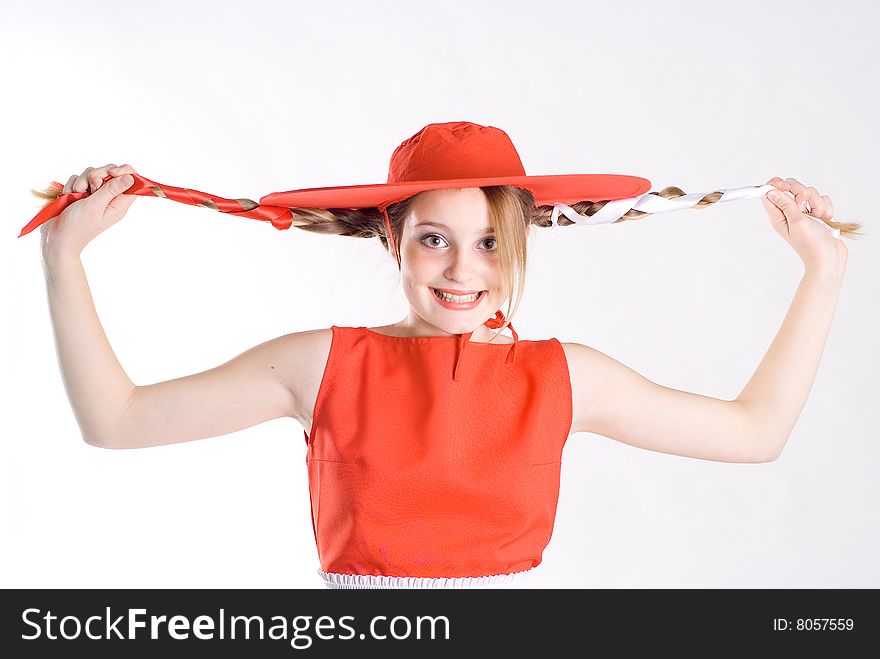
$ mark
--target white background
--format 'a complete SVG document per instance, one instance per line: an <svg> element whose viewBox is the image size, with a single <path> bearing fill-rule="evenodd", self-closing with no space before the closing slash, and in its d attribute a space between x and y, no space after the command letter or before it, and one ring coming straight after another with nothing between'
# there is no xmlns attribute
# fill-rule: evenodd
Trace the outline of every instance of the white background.
<svg viewBox="0 0 880 659"><path fill-rule="evenodd" d="M654 191L673 184L690 193L765 183L771 176L794 177L832 197L837 219L862 221L867 237L849 242L849 265L837 312L812 392L779 461L763 464L716 463L641 450L586 432L567 440L555 531L532 585L551 587L880 587L878 496L878 282L880 253L875 233L878 124L877 3L866 2L400 2L44 2L0 8L2 80L3 307L2 528L0 585L7 587L322 587L310 519L303 432L291 418L206 440L133 451L100 450L82 442L58 369L39 255L39 233L15 239L39 207L27 190L108 163L129 163L151 180L235 199L306 187L384 182L392 149L427 123L464 120L500 127L511 136L529 174L624 173L650 178ZM514 323L521 338L580 342L600 349L659 384L721 398L734 398L748 380L779 328L803 271L798 256L772 229L758 199L661 214L636 223L533 231L526 294ZM100 319L123 367L137 385L205 371L272 337L333 324L375 326L399 321L407 311L395 264L376 241L310 234L164 200L137 199L127 217L88 246L82 257Z"/></svg>

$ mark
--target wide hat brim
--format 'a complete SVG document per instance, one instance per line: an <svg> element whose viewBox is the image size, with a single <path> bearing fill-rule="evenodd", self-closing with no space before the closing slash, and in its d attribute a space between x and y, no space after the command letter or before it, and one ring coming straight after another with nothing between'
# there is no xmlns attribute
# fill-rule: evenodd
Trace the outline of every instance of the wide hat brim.
<svg viewBox="0 0 880 659"><path fill-rule="evenodd" d="M308 188L268 194L260 199L260 205L293 208L334 208L357 209L386 206L403 200L422 191L438 189L506 185L525 188L533 194L537 206L553 204L557 202L568 204L584 201L614 200L640 196L650 190L651 184L649 180L638 176L611 174L567 174L561 175L515 176L454 179L314 188Z"/></svg>

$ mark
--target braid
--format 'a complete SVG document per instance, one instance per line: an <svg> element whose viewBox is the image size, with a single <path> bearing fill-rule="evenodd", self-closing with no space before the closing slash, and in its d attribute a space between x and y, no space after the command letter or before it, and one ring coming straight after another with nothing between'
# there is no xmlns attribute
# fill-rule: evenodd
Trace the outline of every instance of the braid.
<svg viewBox="0 0 880 659"><path fill-rule="evenodd" d="M307 231L324 234L331 234L363 238L371 238L377 235L377 225L382 219L377 209L339 209L291 208L293 217L292 226Z"/></svg>
<svg viewBox="0 0 880 659"><path fill-rule="evenodd" d="M270 220L279 230L293 226L310 232L365 238L379 237L384 248L389 249L382 213L376 208L354 209L337 208L333 209L291 208L292 220L287 219L288 213ZM223 212L265 220L260 214L260 204L250 199L226 199L188 189L154 184L149 187L149 193L159 197L167 197L166 191L171 192L174 200ZM388 207L396 244L400 244L400 234L403 221L415 197L410 197ZM838 229L841 235L853 238L860 235L861 224L857 222L845 222L821 218L806 212L804 214L822 221L832 229ZM531 206L530 223L544 228L553 226L552 217L554 207L550 205ZM54 181L43 189L30 191L42 201L43 210L61 196L63 185ZM574 202L570 207L579 215L591 217L600 211L609 201L585 201ZM714 191L704 195L689 208L699 209L711 206L722 199L724 192ZM675 200L687 194L677 186L669 186L660 191L646 193L664 199ZM611 223L641 219L654 213L631 208ZM528 190L516 188L522 204L527 207L529 199L534 199ZM577 223L561 214L557 219L558 226L567 226ZM48 218L41 218L39 222L33 222L21 234L27 233Z"/></svg>
<svg viewBox="0 0 880 659"><path fill-rule="evenodd" d="M810 213L803 213L821 221L831 228L840 230L841 235L852 237L860 235L861 224L856 222L841 222L830 219L820 218ZM609 201L581 201L570 205L578 214L592 217L604 207ZM534 212L532 223L541 227L552 227L552 217L553 205L543 205L536 208ZM723 192L716 191L706 194L694 204L690 208L700 209L711 206L719 201L723 197ZM666 199L676 199L687 195L684 191L675 186L669 186L658 192L651 192L647 193ZM641 219L654 213L631 209L611 223ZM559 226L565 226L577 224L561 214L556 221Z"/></svg>

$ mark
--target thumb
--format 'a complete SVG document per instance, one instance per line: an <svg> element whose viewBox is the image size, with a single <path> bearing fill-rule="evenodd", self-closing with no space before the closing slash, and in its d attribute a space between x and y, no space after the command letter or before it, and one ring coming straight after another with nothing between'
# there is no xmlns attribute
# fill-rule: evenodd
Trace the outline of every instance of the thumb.
<svg viewBox="0 0 880 659"><path fill-rule="evenodd" d="M90 196L94 203L106 207L114 198L123 193L133 184L134 179L129 173L119 177L115 177L101 186L97 191Z"/></svg>
<svg viewBox="0 0 880 659"><path fill-rule="evenodd" d="M789 223L795 221L799 212L793 199L779 190L770 190L762 199L762 203L767 213L773 228L784 237L789 233Z"/></svg>
<svg viewBox="0 0 880 659"><path fill-rule="evenodd" d="M800 212L793 198L777 190L772 190L767 193L767 197L784 215L787 220L792 220L799 216Z"/></svg>

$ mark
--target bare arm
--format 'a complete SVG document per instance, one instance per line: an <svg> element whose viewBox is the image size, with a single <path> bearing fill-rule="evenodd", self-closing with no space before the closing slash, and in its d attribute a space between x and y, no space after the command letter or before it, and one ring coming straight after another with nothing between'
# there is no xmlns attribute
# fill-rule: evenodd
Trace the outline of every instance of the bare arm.
<svg viewBox="0 0 880 659"><path fill-rule="evenodd" d="M808 269L805 273L779 331L757 369L736 400L746 409L756 436L760 438L763 453L775 458L781 453L802 410L814 381L836 308L844 276L845 261L836 266L825 269Z"/></svg>
<svg viewBox="0 0 880 659"><path fill-rule="evenodd" d="M572 381L573 429L592 431L644 448L690 457L733 462L764 462L776 459L782 451L811 389L837 304L849 251L840 237L832 237L825 222L835 214L830 198L792 178L773 177L767 182L775 187L761 200L773 228L796 251L806 271L779 332L749 382L734 401L721 400L659 386L607 356L579 344L566 344ZM814 217L809 219L802 212L809 206Z"/></svg>
<svg viewBox="0 0 880 659"><path fill-rule="evenodd" d="M593 348L575 343L564 344L571 377L573 413L572 432L584 431L598 434L639 448L686 457L725 462L763 462L766 458L761 454L744 409L739 403L674 389L657 384L616 360Z"/></svg>
<svg viewBox="0 0 880 659"><path fill-rule="evenodd" d="M99 321L79 256L62 256L44 259L50 308L62 378L83 438L88 443L103 448L141 448L223 435L283 416L300 418L298 388L293 386L302 372L303 354L315 348L313 337L317 331L286 335L258 345L214 369L177 379L144 386L134 385L116 358Z"/></svg>
<svg viewBox="0 0 880 659"><path fill-rule="evenodd" d="M812 269L805 273L780 330L751 379L735 400L723 400L658 385L617 361L592 348L578 344L565 344L572 384L573 408L573 431L593 432L641 448L688 457L727 462L766 462L778 458L804 405L815 376L834 313L843 277L842 265L828 270Z"/></svg>
<svg viewBox="0 0 880 659"><path fill-rule="evenodd" d="M130 448L154 446L227 434L275 418L290 416L302 420L307 376L331 330L320 330L286 335L258 345L219 366L202 373L145 386L135 386L115 356L97 316L80 257L83 248L98 235L122 219L137 196L124 194L133 182L133 166L108 164L100 168L87 167L81 175L72 175L62 190L66 192L90 193L41 226L41 251L57 352L64 384L84 441L105 448Z"/></svg>
<svg viewBox="0 0 880 659"><path fill-rule="evenodd" d="M113 351L98 318L79 255L64 254L43 257L43 265L56 350L65 389L84 440L91 444L95 444L117 426L121 413L135 390L135 386L123 369Z"/></svg>

